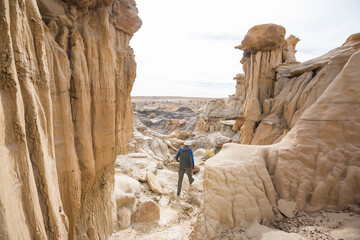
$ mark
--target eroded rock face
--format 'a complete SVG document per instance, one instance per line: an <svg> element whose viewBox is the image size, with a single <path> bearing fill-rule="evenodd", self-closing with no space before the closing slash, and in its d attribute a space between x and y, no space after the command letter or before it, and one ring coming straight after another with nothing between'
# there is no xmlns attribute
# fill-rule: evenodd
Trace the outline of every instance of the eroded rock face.
<svg viewBox="0 0 360 240"><path fill-rule="evenodd" d="M242 50L246 50L252 48L259 50L272 50L279 46L284 45L285 43L284 39L286 31L284 27L279 25L273 24L264 24L260 25L257 25L251 28L245 36L241 43L241 45L237 47Z"/></svg>
<svg viewBox="0 0 360 240"><path fill-rule="evenodd" d="M0 2L0 24L2 31L0 38L1 57L0 62L0 135L1 191L0 202L1 239L104 239L112 233L113 225L113 205L110 197L114 186L114 173L115 155L126 151L128 138L132 136L130 92L135 78L136 67L133 52L129 45L132 34L138 30L141 24L134 1L128 0L89 1L21 0L10 1L6 0Z"/></svg>
<svg viewBox="0 0 360 240"><path fill-rule="evenodd" d="M318 58L297 65L279 65L277 71L278 76L277 83L279 89L272 100L269 114L260 124L257 130L265 131L268 136L272 136L272 129L285 124L292 129L286 134L288 128L283 127L284 132L277 144L261 146L226 144L220 152L206 162L204 180L204 212L199 217L198 224L194 231L195 238L210 238L219 232L236 227L247 227L254 221L268 221L274 218L274 210L278 198L291 202L295 202L297 211L318 211L322 209L344 209L350 204L359 204L360 180L359 176L360 170L360 110L358 102L358 94L360 90L360 72L358 67L360 63L360 53L359 34L353 34L344 45ZM274 121L283 114L285 123ZM257 136L257 131L254 139L264 139ZM282 132L273 131L275 135ZM269 125L261 128L261 124Z"/></svg>
<svg viewBox="0 0 360 240"><path fill-rule="evenodd" d="M277 95L279 90L276 84L276 73L273 69L281 64L287 65L291 63L296 64L295 51L296 43L300 40L292 35L285 39L285 29L281 26L273 24L264 24L251 28L240 45L235 48L245 51L241 63L243 63L243 70L245 74L239 74L234 78L237 82L235 94L230 96L228 101L221 100L221 104L215 104L218 102L209 102L206 109L205 115L209 117L213 117L229 119L244 119L240 128L235 128L234 131L241 130L241 144L272 144L280 136L269 138L270 142L262 141L253 141L255 129L259 122L265 118L263 114L270 111L270 99Z"/></svg>

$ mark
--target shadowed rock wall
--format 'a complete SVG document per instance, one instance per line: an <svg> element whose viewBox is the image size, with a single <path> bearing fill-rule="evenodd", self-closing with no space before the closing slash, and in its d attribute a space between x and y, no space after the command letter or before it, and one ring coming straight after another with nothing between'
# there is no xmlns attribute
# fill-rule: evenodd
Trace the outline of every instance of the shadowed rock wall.
<svg viewBox="0 0 360 240"><path fill-rule="evenodd" d="M0 0L0 7L0 68L0 171L0 239L89 239L104 239L112 233L114 217L111 196L114 183L115 155L126 151L128 138L132 136L130 92L135 78L136 68L133 52L129 45L132 34L138 30L141 24L134 1L130 0L87 1L29 0Z"/></svg>

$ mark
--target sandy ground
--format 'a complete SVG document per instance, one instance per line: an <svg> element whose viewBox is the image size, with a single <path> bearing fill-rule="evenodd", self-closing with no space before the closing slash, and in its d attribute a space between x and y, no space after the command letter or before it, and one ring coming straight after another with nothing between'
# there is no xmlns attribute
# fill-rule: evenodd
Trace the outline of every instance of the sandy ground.
<svg viewBox="0 0 360 240"><path fill-rule="evenodd" d="M266 226L256 224L248 229L232 229L224 232L215 237L214 240L229 239L233 240L238 239L249 239L250 235L255 235L254 232L261 233L255 237L250 239L259 239L264 240L268 239L275 240L283 239L286 240L290 239L323 240L360 240L360 215L352 210L338 211L328 211L324 210L324 211L313 213L304 213L306 212L299 213L292 219L285 218L276 220Z"/></svg>
<svg viewBox="0 0 360 240"><path fill-rule="evenodd" d="M272 226L278 229L282 230L286 232L292 232L297 233L302 236L306 239L328 239L341 240L339 239L348 240L360 240L360 212L358 207L354 207L343 211L333 211L325 210L320 212L310 213L306 213L304 212L298 213L296 217L291 219L283 219L277 220L271 223Z"/></svg>
<svg viewBox="0 0 360 240"><path fill-rule="evenodd" d="M199 209L191 204L191 195L184 197L177 197L168 204L160 203L160 219L154 222L146 223L138 223L134 224L129 228L118 232L113 235L110 239L114 240L117 239L141 239L146 240L163 239L171 240L169 239L178 240L183 240L187 239L193 229L196 218Z"/></svg>
<svg viewBox="0 0 360 240"><path fill-rule="evenodd" d="M153 222L132 224L128 229L118 231L111 236L109 240L131 239L154 240L172 240L187 240L195 224L196 218L202 205L203 189L203 166L200 166L200 171L192 176L196 179L191 186L185 173L182 189L180 196L176 196L177 184L177 173L174 174L166 179L167 183L167 186L163 185L166 189L169 185L173 190L170 194L160 195L154 193L146 186L146 191L140 194L144 197L149 197L159 205L160 209L160 219ZM170 173L169 172L162 174L162 170L159 170L157 176L161 180ZM147 185L147 183L143 183L142 184Z"/></svg>

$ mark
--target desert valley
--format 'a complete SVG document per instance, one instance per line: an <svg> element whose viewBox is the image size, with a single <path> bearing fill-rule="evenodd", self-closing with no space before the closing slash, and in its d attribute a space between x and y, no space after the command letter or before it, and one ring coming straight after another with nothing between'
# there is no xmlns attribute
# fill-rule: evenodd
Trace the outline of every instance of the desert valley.
<svg viewBox="0 0 360 240"><path fill-rule="evenodd" d="M142 23L134 0L63 0L2 0L0 4L0 68L0 239L175 239L242 239L246 240L269 239L307 239L360 240L360 33L351 34L342 44L325 54L304 62L299 62L296 57L296 46L300 39L288 33L283 26L271 23L256 25L249 29L234 50L239 53L239 71L234 73L234 89L227 98L167 96L130 96L137 73L134 51L129 44ZM190 143L194 159L193 184L184 176L181 194L177 195L179 165L174 156L185 143Z"/></svg>

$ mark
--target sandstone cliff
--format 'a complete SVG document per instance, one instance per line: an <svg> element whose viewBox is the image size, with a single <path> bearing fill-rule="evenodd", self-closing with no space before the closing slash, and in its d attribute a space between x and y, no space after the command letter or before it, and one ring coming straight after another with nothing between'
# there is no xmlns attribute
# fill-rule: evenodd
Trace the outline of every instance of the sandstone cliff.
<svg viewBox="0 0 360 240"><path fill-rule="evenodd" d="M132 35L141 27L141 21L138 17L135 2L131 0L92 0L88 1L56 0L0 0L0 47L1 51L0 66L0 164L0 239L104 239L112 233L114 220L111 194L113 190L115 157L118 153L126 152L127 140L132 135L130 93L135 78L136 68L133 52L129 45Z"/></svg>
<svg viewBox="0 0 360 240"><path fill-rule="evenodd" d="M270 44L268 40L264 42L256 34L259 29L255 27L256 31L249 31L240 48L245 51L243 60L245 76L246 95L242 109L243 124L241 128L242 142L249 144L276 144L265 146L255 146L232 144L226 144L220 152L206 162L204 181L204 212L199 216L197 228L194 232L194 238L207 238L215 236L219 232L232 228L249 226L253 221L271 221L277 211L277 199L283 199L294 202L298 211L317 211L323 209L343 209L353 203L360 204L360 153L360 110L359 106L360 78L360 34L351 35L343 45L318 58L302 63L295 63L293 46L284 57L283 38L275 36L275 44ZM269 34L284 34L279 26L279 29Z"/></svg>

